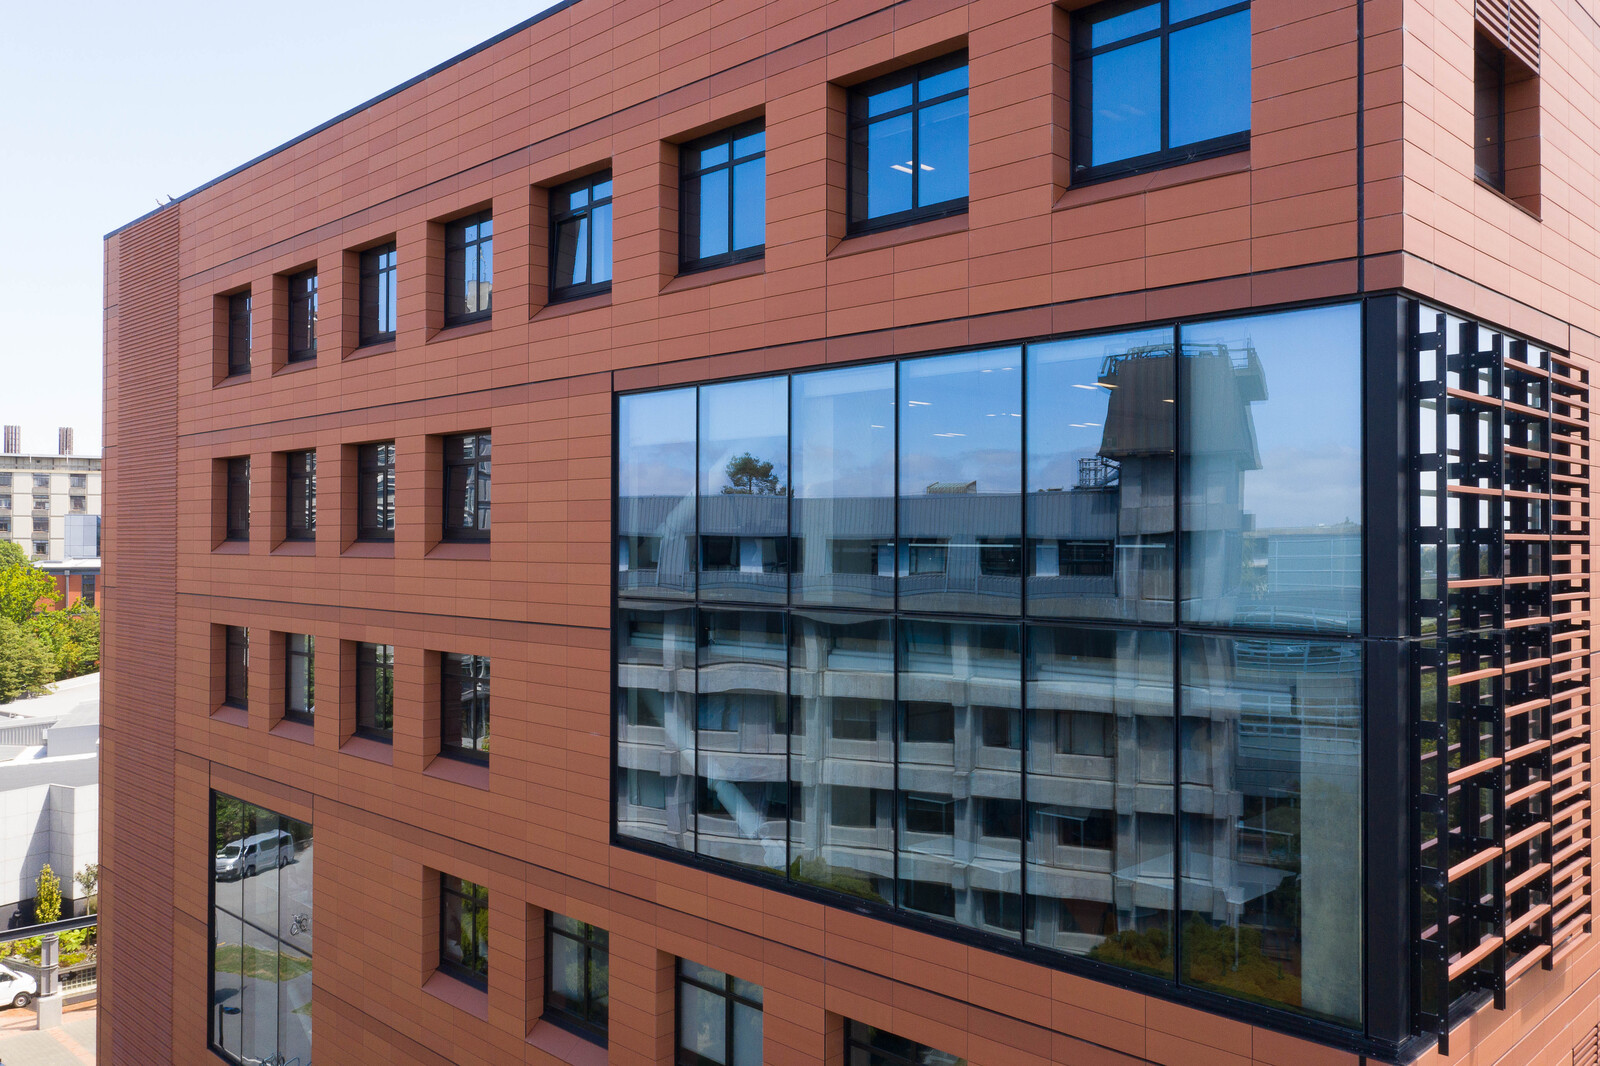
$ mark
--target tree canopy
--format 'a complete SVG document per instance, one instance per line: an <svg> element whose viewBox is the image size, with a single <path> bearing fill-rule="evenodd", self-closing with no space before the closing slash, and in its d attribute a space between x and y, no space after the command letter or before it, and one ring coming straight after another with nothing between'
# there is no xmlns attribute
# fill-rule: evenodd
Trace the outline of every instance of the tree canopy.
<svg viewBox="0 0 1600 1066"><path fill-rule="evenodd" d="M757 458L748 451L729 460L724 471L729 483L720 490L726 494L786 495L786 488L780 485L778 476L773 473L775 463Z"/></svg>

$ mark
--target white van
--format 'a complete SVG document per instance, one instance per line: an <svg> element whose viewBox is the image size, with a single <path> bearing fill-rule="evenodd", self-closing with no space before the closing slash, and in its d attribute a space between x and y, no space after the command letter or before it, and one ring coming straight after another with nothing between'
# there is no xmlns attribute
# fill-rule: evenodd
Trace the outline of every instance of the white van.
<svg viewBox="0 0 1600 1066"><path fill-rule="evenodd" d="M233 879L251 876L260 870L272 867L283 867L293 860L294 844L292 836L283 831L258 834L228 843L215 854L215 876L220 879Z"/></svg>
<svg viewBox="0 0 1600 1066"><path fill-rule="evenodd" d="M0 1005L9 1005L13 1007L22 1008L28 1007L37 995L37 981L32 976L14 971L4 965L0 965Z"/></svg>

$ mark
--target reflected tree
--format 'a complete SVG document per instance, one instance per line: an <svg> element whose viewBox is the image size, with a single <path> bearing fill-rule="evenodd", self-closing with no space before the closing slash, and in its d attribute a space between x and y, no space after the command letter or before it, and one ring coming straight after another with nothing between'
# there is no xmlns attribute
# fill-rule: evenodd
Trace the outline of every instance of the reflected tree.
<svg viewBox="0 0 1600 1066"><path fill-rule="evenodd" d="M778 476L773 473L775 463L760 459L747 452L731 458L726 465L724 471L729 483L720 490L724 494L773 495L787 495L787 486L780 485Z"/></svg>

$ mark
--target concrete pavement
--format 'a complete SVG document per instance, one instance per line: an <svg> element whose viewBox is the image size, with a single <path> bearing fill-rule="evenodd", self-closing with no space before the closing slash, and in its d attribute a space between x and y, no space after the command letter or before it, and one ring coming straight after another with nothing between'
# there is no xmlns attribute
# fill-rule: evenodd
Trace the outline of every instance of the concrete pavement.
<svg viewBox="0 0 1600 1066"><path fill-rule="evenodd" d="M97 1013L93 1003L84 1006L69 1008L63 1017L63 1025L59 1029L40 1031L34 1030L35 1016L31 1009L8 1008L0 1012L0 1066L93 1066L96 1062L95 1052Z"/></svg>

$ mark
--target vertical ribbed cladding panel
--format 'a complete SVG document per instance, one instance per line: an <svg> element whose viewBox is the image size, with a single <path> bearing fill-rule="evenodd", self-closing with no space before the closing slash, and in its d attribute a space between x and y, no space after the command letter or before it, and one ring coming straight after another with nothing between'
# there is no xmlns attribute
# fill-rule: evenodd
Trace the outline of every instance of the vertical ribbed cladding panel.
<svg viewBox="0 0 1600 1066"><path fill-rule="evenodd" d="M177 415L179 209L174 206L117 235L107 270L106 404L105 584L108 592L104 619L101 727L102 998L99 1058L116 1064L170 1062L172 1019L174 810Z"/></svg>

